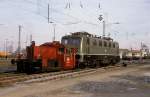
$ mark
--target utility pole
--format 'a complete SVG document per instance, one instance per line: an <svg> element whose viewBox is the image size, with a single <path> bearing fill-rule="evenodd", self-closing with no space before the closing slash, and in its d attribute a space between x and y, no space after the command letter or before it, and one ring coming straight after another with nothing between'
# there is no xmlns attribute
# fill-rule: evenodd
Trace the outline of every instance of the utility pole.
<svg viewBox="0 0 150 97"><path fill-rule="evenodd" d="M30 34L30 45L32 42L32 34Z"/></svg>
<svg viewBox="0 0 150 97"><path fill-rule="evenodd" d="M5 39L5 55L7 59L7 56L8 52L7 51L8 39Z"/></svg>
<svg viewBox="0 0 150 97"><path fill-rule="evenodd" d="M49 3L48 6L48 23L50 23L49 18Z"/></svg>
<svg viewBox="0 0 150 97"><path fill-rule="evenodd" d="M105 25L105 20L104 22L103 17L102 15L99 15L98 20L99 18L100 23L103 19L103 38L105 34L104 28L106 27L104 27Z"/></svg>
<svg viewBox="0 0 150 97"><path fill-rule="evenodd" d="M103 22L103 37L105 37L105 19Z"/></svg>
<svg viewBox="0 0 150 97"><path fill-rule="evenodd" d="M53 23L52 20L52 11L51 12L51 21L50 18L50 4L48 2L48 23ZM52 5L51 4L51 9L52 9Z"/></svg>
<svg viewBox="0 0 150 97"><path fill-rule="evenodd" d="M50 18L50 5L48 3L48 24L52 24L54 28L53 35L53 41L55 41L55 30L56 24L54 24L54 22L52 20L52 11L51 12L51 21ZM52 9L52 5L51 4L51 9Z"/></svg>
<svg viewBox="0 0 150 97"><path fill-rule="evenodd" d="M21 46L21 25L17 26L19 27L19 31L18 38L18 57L20 58Z"/></svg>
<svg viewBox="0 0 150 97"><path fill-rule="evenodd" d="M53 41L55 41L55 30L56 24L53 24L54 29L54 33L52 34L54 34Z"/></svg>
<svg viewBox="0 0 150 97"><path fill-rule="evenodd" d="M10 53L13 53L13 44L14 44L12 40L11 39L10 51Z"/></svg>
<svg viewBox="0 0 150 97"><path fill-rule="evenodd" d="M133 50L131 46L131 52L132 56L131 54L131 58L133 61Z"/></svg>
<svg viewBox="0 0 150 97"><path fill-rule="evenodd" d="M27 47L28 39L28 35L26 35L26 41L24 42L25 44L25 49Z"/></svg>
<svg viewBox="0 0 150 97"><path fill-rule="evenodd" d="M142 62L142 55L143 45L141 41L141 45L140 54L140 62Z"/></svg>
<svg viewBox="0 0 150 97"><path fill-rule="evenodd" d="M35 1L37 2L37 13L40 14L40 6L39 8L40 4L40 0Z"/></svg>

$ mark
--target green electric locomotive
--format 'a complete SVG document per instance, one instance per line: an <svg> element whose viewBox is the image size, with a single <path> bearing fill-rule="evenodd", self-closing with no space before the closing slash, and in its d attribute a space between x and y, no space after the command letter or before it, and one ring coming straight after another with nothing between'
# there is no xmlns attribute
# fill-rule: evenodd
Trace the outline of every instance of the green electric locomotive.
<svg viewBox="0 0 150 97"><path fill-rule="evenodd" d="M76 60L77 60L76 64L79 64L76 66L84 68L85 67L92 67L101 66L114 65L118 62L120 61L119 52L119 44L117 42L113 41L113 39L109 37L104 37L93 35L87 32L75 32L70 35L66 35L62 37L61 42L68 48L76 48L77 50Z"/></svg>

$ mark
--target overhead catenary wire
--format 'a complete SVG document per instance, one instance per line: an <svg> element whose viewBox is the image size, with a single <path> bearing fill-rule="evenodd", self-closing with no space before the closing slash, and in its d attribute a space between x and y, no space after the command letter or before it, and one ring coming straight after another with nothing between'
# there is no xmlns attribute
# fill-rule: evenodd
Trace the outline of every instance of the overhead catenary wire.
<svg viewBox="0 0 150 97"><path fill-rule="evenodd" d="M69 14L67 14L63 12L58 11L54 9L51 9L55 11L54 12L65 15L78 21L74 22L71 22L63 23L59 21L55 20L57 19L51 19L54 21L63 25L67 25L76 24L82 23L89 24L94 26L98 25L97 24L87 21L81 19L76 17ZM36 12L29 10L28 10L23 7L20 9L24 9L22 10L33 13L41 16L45 18L47 18L47 16L45 16ZM31 4L38 5L36 4L38 3L35 3L29 0L24 0L24 1L29 3ZM40 4L38 4L39 7L38 6L38 10L40 7L46 7Z"/></svg>
<svg viewBox="0 0 150 97"><path fill-rule="evenodd" d="M55 9L51 9L55 12L53 13L58 13L69 17L78 21L79 23L79 21L83 21L84 23L88 22L89 25L90 23L91 22L87 21L84 20L84 21L81 19L76 17L69 14L67 14L63 12L59 11ZM41 0L37 0L37 2L36 3L32 1L28 0L23 0L24 2L28 2L27 3L36 5L38 10L42 7L43 8L47 8L41 4L40 5L41 1L40 3ZM45 16L40 14L40 11L36 11L38 12L36 13L30 10L32 12L38 15L39 13L40 15L41 16L45 18L48 18ZM70 0L68 0L68 5L70 9L71 5ZM82 4L81 0L80 1L80 7L84 8L83 7L83 2ZM71 23L74 24L76 23ZM92 22L91 24L93 24ZM25 9L25 8L24 7L24 9ZM26 9L26 11L27 11L27 10ZM89 12L89 11L88 10L88 12Z"/></svg>
<svg viewBox="0 0 150 97"><path fill-rule="evenodd" d="M89 21L83 20L74 16L71 15L63 12L58 12L60 13L74 19L78 21L76 22L74 22L71 23L70 24L74 24L83 23L81 22L93 25L98 25ZM65 25L69 25L69 24L70 23L65 23L67 24L63 24ZM56 11L57 13L57 11L53 9L55 13Z"/></svg>
<svg viewBox="0 0 150 97"><path fill-rule="evenodd" d="M69 15L63 12L57 10L53 8L51 8L51 11L53 11L53 13L56 13L67 16L74 19L78 19L78 18L71 15ZM31 1L27 0L24 1L27 2L31 4L34 4L35 6L35 3ZM44 8L47 9L47 7L42 5L39 5L40 8ZM46 17L45 15L44 17ZM47 5L47 4L46 3L46 5Z"/></svg>
<svg viewBox="0 0 150 97"><path fill-rule="evenodd" d="M82 23L89 24L94 26L98 26L97 25L96 23L89 22L91 21L82 20L82 19L71 15L57 10L55 9L50 9L56 13L60 13L59 14L67 16L77 21L75 22L70 22L70 24L77 24ZM34 5L38 5L39 7L37 8L46 8L44 5L35 3L35 2L29 0L25 0L23 1L33 5L34 3ZM30 10L30 11L24 8L24 7L20 8L26 11L28 11L41 16L45 18L46 18L48 17L43 15ZM52 20L57 22L58 23L59 23L63 25L69 25L69 21L68 23L63 23L59 21L55 20L57 19L52 19ZM88 10L88 12L89 12L89 11Z"/></svg>
<svg viewBox="0 0 150 97"><path fill-rule="evenodd" d="M62 14L67 16L76 20L78 20L78 24L80 22L82 22L90 24L90 22L88 21L86 21L71 15L66 13L62 12L59 11L59 12L55 9L51 9L51 11L55 11L54 12ZM69 9L71 4L70 1L68 1L66 7L67 5ZM77 24L77 22L73 23L70 24ZM95 24L91 22L91 24L94 24L95 26ZM82 4L81 4L82 6L84 5ZM67 24L68 24L68 23L67 22Z"/></svg>
<svg viewBox="0 0 150 97"><path fill-rule="evenodd" d="M74 24L81 23L81 22L93 25L94 24L95 26L95 24L89 21L83 20L81 19L66 13L59 11L55 9L51 8L51 14L53 10L53 13L56 13L67 16L77 21L78 22L73 22L70 24ZM69 7L70 9L71 4L69 0L67 3L68 8ZM29 3L36 4L34 2L27 0L28 1L24 0ZM46 7L40 4L39 6L42 8L44 8ZM41 15L46 18L48 17ZM69 24L67 23L65 24L63 25L65 25ZM83 4L82 5L83 7ZM89 14L88 13L88 15L89 15Z"/></svg>

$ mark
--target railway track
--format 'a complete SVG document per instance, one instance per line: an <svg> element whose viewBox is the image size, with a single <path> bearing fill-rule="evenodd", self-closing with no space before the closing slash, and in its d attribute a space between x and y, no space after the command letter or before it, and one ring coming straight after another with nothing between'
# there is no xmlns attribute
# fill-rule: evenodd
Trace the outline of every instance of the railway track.
<svg viewBox="0 0 150 97"><path fill-rule="evenodd" d="M115 66L111 66L99 68L92 68L92 69L90 68L78 70L71 70L67 71L53 72L48 73L34 74L30 75L22 74L14 74L14 75L12 74L1 77L0 78L0 86L7 86L12 85L16 83L29 83L38 82L42 82L52 80L57 80L65 78L75 77L84 75L97 72L97 71L101 71L104 72L102 71L113 70L119 68L121 68L121 65L117 65Z"/></svg>
<svg viewBox="0 0 150 97"><path fill-rule="evenodd" d="M57 75L66 73L73 72L73 70L69 70L71 71L67 71L53 72L48 73L34 74L30 75L24 74L18 74L4 73L0 75L0 86L9 85L14 83L28 80L41 78L44 77Z"/></svg>

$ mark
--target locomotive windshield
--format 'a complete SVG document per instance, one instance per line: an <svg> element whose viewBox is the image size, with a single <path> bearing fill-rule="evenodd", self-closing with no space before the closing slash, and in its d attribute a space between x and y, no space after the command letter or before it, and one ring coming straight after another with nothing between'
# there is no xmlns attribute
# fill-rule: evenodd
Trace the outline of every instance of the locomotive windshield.
<svg viewBox="0 0 150 97"><path fill-rule="evenodd" d="M80 38L63 38L62 40L62 44L67 45L72 45L79 46L80 44Z"/></svg>

